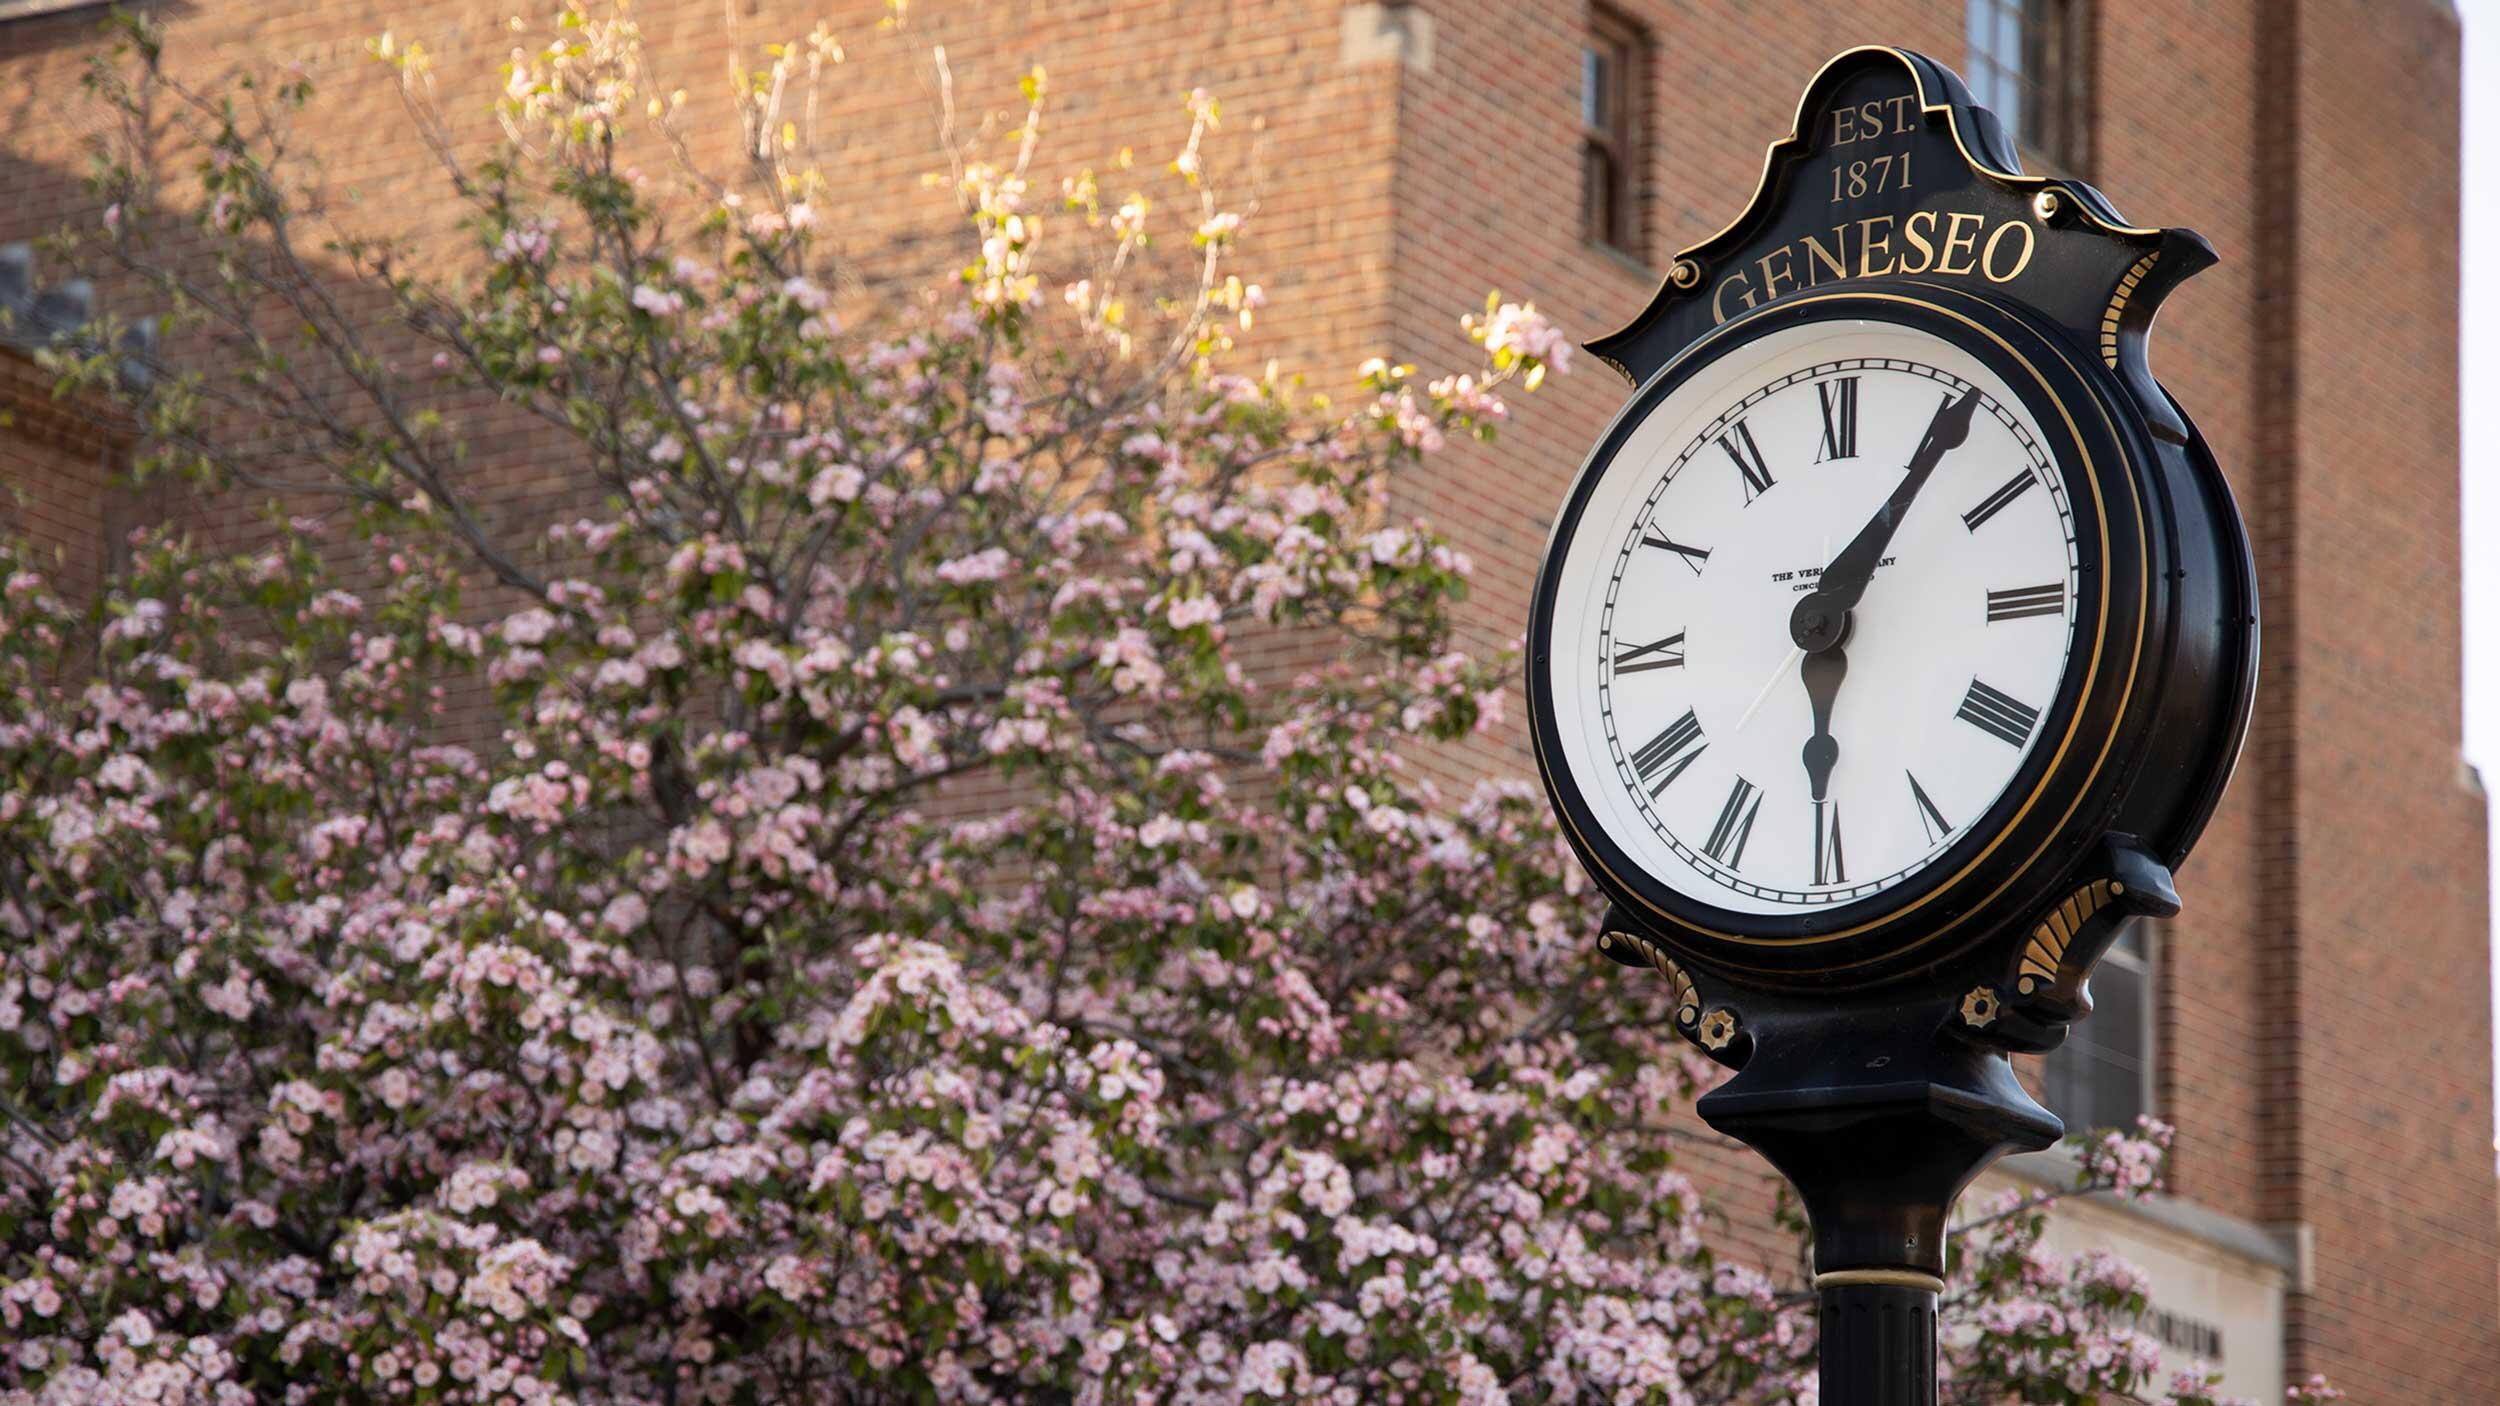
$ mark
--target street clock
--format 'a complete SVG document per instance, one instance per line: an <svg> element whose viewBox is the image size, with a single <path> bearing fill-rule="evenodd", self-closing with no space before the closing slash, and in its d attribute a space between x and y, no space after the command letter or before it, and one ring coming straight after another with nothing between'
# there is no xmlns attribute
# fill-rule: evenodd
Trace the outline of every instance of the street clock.
<svg viewBox="0 0 2500 1406"><path fill-rule="evenodd" d="M1997 122L1942 65L1899 49L1845 52L1815 76L1746 209L1723 232L1679 254L1649 308L1591 348L1635 385L1562 501L1531 605L1528 692L1535 757L1568 840L1611 905L1599 943L1607 956L1666 975L1677 1028L1738 1074L1702 1101L1703 1117L1764 1151L1806 1193L1822 1283L1925 1295L1930 1335L1946 1205L1990 1158L2054 1139L2059 1124L2015 1083L2003 1053L2052 1048L2089 1009L2088 972L2124 920L2178 910L2172 877L2212 813L2244 737L2256 681L2257 596L2244 527L2206 442L2149 370L2146 339L2163 298L2216 257L2192 231L2134 227L2087 184L2023 173Z"/></svg>
<svg viewBox="0 0 2500 1406"><path fill-rule="evenodd" d="M1638 380L1636 392L1598 442L1558 513L1530 617L1530 705L1536 754L1569 838L1635 940L1609 954L1646 963L1645 948L1751 986L1843 990L1934 971L2075 901L2096 921L2065 924L2063 945L1974 977L2054 1024L2095 953L2076 935L2173 904L2169 881L2216 802L2245 730L2255 674L2255 595L2244 529L2205 443L2146 368L2145 336L2163 296L2214 257L2194 233L2130 227L2087 185L2018 174L1993 121L1940 66L1900 50L1865 49L1839 57L1809 87L1796 135L1774 147L1754 206L1724 233L1680 255L1655 307L1591 349Z"/></svg>

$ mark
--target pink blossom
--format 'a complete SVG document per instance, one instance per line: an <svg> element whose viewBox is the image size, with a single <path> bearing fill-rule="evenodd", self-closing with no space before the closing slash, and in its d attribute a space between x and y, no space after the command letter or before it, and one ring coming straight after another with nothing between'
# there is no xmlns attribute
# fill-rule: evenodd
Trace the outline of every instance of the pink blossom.
<svg viewBox="0 0 2500 1406"><path fill-rule="evenodd" d="M1222 607L1210 597L1199 595L1174 601L1167 610L1167 622L1173 630L1185 630L1199 625L1216 623L1222 619Z"/></svg>

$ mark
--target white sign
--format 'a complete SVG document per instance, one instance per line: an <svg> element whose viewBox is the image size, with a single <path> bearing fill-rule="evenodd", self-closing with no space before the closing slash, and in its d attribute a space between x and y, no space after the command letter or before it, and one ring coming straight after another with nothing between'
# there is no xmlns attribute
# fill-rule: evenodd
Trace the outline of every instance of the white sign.
<svg viewBox="0 0 2500 1406"><path fill-rule="evenodd" d="M2051 1209L2042 1247L2064 1255L2097 1249L2115 1254L2145 1273L2150 1308L2139 1328L2161 1343L2166 1370L2184 1370L2201 1361L2221 1371L2223 1392L2263 1402L2281 1401L2284 1389L2283 1313L2288 1274L2276 1256L2260 1257L2247 1252L2248 1243L2266 1238L2262 1229L2179 1203L2144 1208L2097 1196L2062 1199ZM1962 1202L1966 1212L2015 1189L2036 1195L2039 1186L1993 1170L1975 1183ZM2195 1224L2209 1220L2229 1234L2198 1234Z"/></svg>

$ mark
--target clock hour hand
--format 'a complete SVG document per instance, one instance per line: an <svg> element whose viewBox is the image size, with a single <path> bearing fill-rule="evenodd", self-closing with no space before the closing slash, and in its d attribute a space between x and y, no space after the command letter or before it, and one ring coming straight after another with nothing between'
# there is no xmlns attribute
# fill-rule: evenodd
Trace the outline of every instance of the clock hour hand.
<svg viewBox="0 0 2500 1406"><path fill-rule="evenodd" d="M1802 748L1802 760L1809 778L1812 800L1818 803L1827 800L1830 777L1839 755L1839 747L1829 728L1834 700L1848 669L1845 651L1838 646L1805 654L1800 665L1800 677L1811 703L1814 731Z"/></svg>
<svg viewBox="0 0 2500 1406"><path fill-rule="evenodd" d="M1791 616L1792 642L1809 652L1836 647L1842 635L1845 614L1856 605L1901 520L1945 454L1966 440L1979 396L1974 388L1955 400L1948 395L1928 427L1903 476L1875 515L1822 571L1815 590L1802 598Z"/></svg>

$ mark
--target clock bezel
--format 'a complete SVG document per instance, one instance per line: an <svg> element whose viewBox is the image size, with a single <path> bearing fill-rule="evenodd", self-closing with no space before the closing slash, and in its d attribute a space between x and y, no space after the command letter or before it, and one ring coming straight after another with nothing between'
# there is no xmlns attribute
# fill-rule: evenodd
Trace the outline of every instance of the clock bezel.
<svg viewBox="0 0 2500 1406"><path fill-rule="evenodd" d="M1731 320L1675 357L1625 403L1585 460L1553 525L1531 603L1526 693L1532 746L1567 839L1609 898L1640 919L1646 934L1705 967L1775 980L1859 979L1932 964L1985 935L1999 911L2036 911L2067 868L2056 852L2098 839L2111 795L2091 805L2138 687L2152 589L2145 466L2153 457L2140 415L2106 369L2071 355L2059 337L2007 303L1910 280L1892 280L1786 299ZM1922 870L1877 894L1806 912L1766 914L1721 907L1651 874L1607 833L1570 770L1560 739L1551 672L1554 613L1566 551L1592 495L1630 435L1680 386L1772 332L1821 322L1897 324L1944 339L1994 371L2031 416L2074 514L2079 572L2073 649L2054 701L2043 710L2042 737L1989 808ZM1593 785L1620 784L1609 774L1591 778Z"/></svg>

